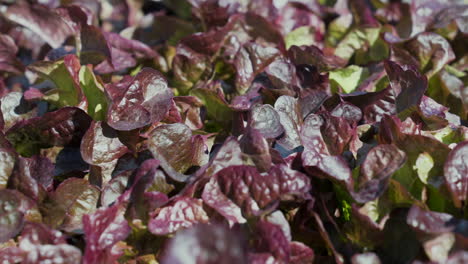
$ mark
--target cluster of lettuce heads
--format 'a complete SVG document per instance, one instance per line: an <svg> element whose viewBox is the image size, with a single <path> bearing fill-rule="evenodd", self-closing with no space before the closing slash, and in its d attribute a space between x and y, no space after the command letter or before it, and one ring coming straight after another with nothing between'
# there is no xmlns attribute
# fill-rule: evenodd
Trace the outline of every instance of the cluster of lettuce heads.
<svg viewBox="0 0 468 264"><path fill-rule="evenodd" d="M182 0L153 1L133 0L38 0L0 1L0 263L165 263L169 264L306 263L468 263L468 2L461 0L349 0L286 1Z"/></svg>

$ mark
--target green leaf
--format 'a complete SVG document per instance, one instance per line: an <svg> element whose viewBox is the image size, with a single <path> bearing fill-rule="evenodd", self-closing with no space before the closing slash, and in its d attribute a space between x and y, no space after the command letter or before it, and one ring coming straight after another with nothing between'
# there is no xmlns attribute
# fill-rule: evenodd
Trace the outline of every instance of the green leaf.
<svg viewBox="0 0 468 264"><path fill-rule="evenodd" d="M42 211L44 216L44 222L49 225L56 228L60 227L60 228L69 232L82 228L82 219L83 215L93 213L96 209L97 203L99 198L100 192L96 186L89 184L88 180L77 178L70 178L60 184L50 198L43 205Z"/></svg>
<svg viewBox="0 0 468 264"><path fill-rule="evenodd" d="M352 23L353 19L352 15L347 15L343 16L340 16L329 24L325 39L327 45L332 47L336 47L341 40L346 36L346 34L349 30Z"/></svg>
<svg viewBox="0 0 468 264"><path fill-rule="evenodd" d="M217 84L213 84L215 85L214 89L207 88L203 88L195 89L191 90L190 95L198 97L202 101L205 106L207 110L207 114L209 118L217 121L223 123L228 123L232 120L233 116L233 111L220 93L222 92L220 88Z"/></svg>
<svg viewBox="0 0 468 264"><path fill-rule="evenodd" d="M364 79L368 77L369 73L367 69L361 67L356 65L351 65L345 68L335 70L330 72L329 77L331 83L331 87L332 91L338 91L337 87L338 85L342 88L345 93L349 93L353 92Z"/></svg>
<svg viewBox="0 0 468 264"><path fill-rule="evenodd" d="M55 89L51 91L43 98L58 107L75 106L79 104L81 98L80 94L81 90L78 83L78 80L74 78L77 72L75 72L77 64L79 66L78 58L74 55L67 55L62 59L55 61L41 61L27 67L42 78L49 80L55 85Z"/></svg>
<svg viewBox="0 0 468 264"><path fill-rule="evenodd" d="M305 45L307 46L315 44L315 30L313 27L309 26L304 26L297 28L291 32L286 35L285 40L286 48L288 49L292 46L294 45L299 46Z"/></svg>
<svg viewBox="0 0 468 264"><path fill-rule="evenodd" d="M87 66L82 66L79 72L79 81L88 102L88 106L87 113L96 121L101 121L105 120L106 113L107 109L107 100L103 91L104 89L101 83L97 79L92 70L92 69Z"/></svg>
<svg viewBox="0 0 468 264"><path fill-rule="evenodd" d="M415 162L413 169L416 171L419 178L424 184L427 184L430 170L434 167L434 162L431 156L431 155L426 152L422 152L424 153L420 153Z"/></svg>
<svg viewBox="0 0 468 264"><path fill-rule="evenodd" d="M382 28L353 28L350 32L346 34L342 40L337 44L335 51L335 55L347 60L351 59L356 52L355 63L361 65L366 64L373 61L380 61L388 57L389 51L388 45L381 39L379 37Z"/></svg>

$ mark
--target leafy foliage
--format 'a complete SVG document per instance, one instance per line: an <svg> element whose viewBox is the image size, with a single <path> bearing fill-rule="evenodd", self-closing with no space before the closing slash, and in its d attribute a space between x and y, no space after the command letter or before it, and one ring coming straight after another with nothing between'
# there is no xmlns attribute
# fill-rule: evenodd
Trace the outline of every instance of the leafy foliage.
<svg viewBox="0 0 468 264"><path fill-rule="evenodd" d="M138 0L65 1L43 0L0 0L0 263L161 263L166 264L263 263L466 263L468 227L468 4L462 0L415 0L397 1L335 0L293 1L173 0L154 1Z"/></svg>

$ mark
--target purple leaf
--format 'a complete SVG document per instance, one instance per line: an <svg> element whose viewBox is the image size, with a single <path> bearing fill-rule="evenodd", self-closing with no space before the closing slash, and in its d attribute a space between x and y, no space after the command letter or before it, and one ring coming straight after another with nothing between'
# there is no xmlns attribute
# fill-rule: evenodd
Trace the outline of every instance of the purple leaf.
<svg viewBox="0 0 468 264"><path fill-rule="evenodd" d="M90 64L96 64L104 60L112 61L112 57L111 53L110 46L100 28L92 25L85 25L87 24L81 26L80 37L82 50L81 48L80 60L83 65Z"/></svg>
<svg viewBox="0 0 468 264"><path fill-rule="evenodd" d="M203 106L203 102L197 97L193 96L178 96L173 98L176 105L180 112L181 119L180 123L181 122L185 124L192 130L201 129L203 126L203 121L204 117L202 113L201 107Z"/></svg>
<svg viewBox="0 0 468 264"><path fill-rule="evenodd" d="M351 171L346 161L340 156L331 156L317 152L316 150L306 148L302 154L302 162L308 174L316 176L326 177L330 179L344 184L344 186L349 187L353 186L353 180L352 176Z"/></svg>
<svg viewBox="0 0 468 264"><path fill-rule="evenodd" d="M204 140L202 136L198 135L193 136L191 130L186 125L179 123L174 124L162 125L155 128L151 133L149 141L149 148L155 158L161 161L164 160L173 168L178 172L183 173L192 166L203 166L207 161L208 157L205 148ZM165 168L165 163L161 165Z"/></svg>
<svg viewBox="0 0 468 264"><path fill-rule="evenodd" d="M203 203L201 199L189 198L182 198L176 200L152 213L152 216L148 224L148 228L151 233L158 235L165 235L173 233L179 230L179 229L188 228L196 224L203 223L208 223L209 219L203 208Z"/></svg>
<svg viewBox="0 0 468 264"><path fill-rule="evenodd" d="M105 206L109 206L116 201L119 196L123 194L127 186L129 174L124 172L123 172L110 180L104 187L102 190L100 200L101 198L101 204Z"/></svg>
<svg viewBox="0 0 468 264"><path fill-rule="evenodd" d="M256 75L265 69L275 58L279 53L277 49L270 47L264 47L255 43L250 42L245 45L241 48L236 56L235 65L237 70L236 81L236 90L238 94L243 94L247 91Z"/></svg>
<svg viewBox="0 0 468 264"><path fill-rule="evenodd" d="M358 192L352 194L356 201L360 203L363 203L374 200L378 197L382 195L387 188L390 177L396 171L406 162L406 154L393 145L389 145L381 144L371 149L367 154L366 158L361 166L359 177L357 178Z"/></svg>
<svg viewBox="0 0 468 264"><path fill-rule="evenodd" d="M6 134L7 139L13 144L20 154L31 155L37 153L39 148L55 146L77 145L90 125L91 119L84 111L78 108L70 107L65 107L56 111L47 113L40 117L32 118L28 120L16 123L13 127L8 130Z"/></svg>
<svg viewBox="0 0 468 264"><path fill-rule="evenodd" d="M97 43L102 47L98 47L102 52L100 53L107 53L106 46L110 51L110 58L108 53L107 55L108 59L96 66L96 71L100 73L110 73L123 71L136 65L138 59L151 59L155 58L162 59L158 53L145 44L137 40L129 39L115 33L109 32L103 32L104 40L100 39L101 44Z"/></svg>
<svg viewBox="0 0 468 264"><path fill-rule="evenodd" d="M8 184L8 188L16 189L34 200L39 202L43 200L46 194L46 189L52 188L53 165L49 159L36 156L33 158L25 158L19 157L15 165L14 171L9 179Z"/></svg>
<svg viewBox="0 0 468 264"><path fill-rule="evenodd" d="M420 66L421 70L426 73L427 76L430 77L441 70L444 66L450 62L455 59L455 55L451 47L449 42L443 37L437 34L430 32L425 32L420 34L419 34L412 40L406 44L406 45L411 53L417 56L421 65Z"/></svg>
<svg viewBox="0 0 468 264"><path fill-rule="evenodd" d="M9 93L0 98L1 117L3 120L3 130L6 131L10 128L16 123L20 121L28 119L37 116L37 109L31 109L31 105L28 104L24 99L24 95L19 92L9 92Z"/></svg>
<svg viewBox="0 0 468 264"><path fill-rule="evenodd" d="M255 129L259 131L265 138L275 138L282 134L284 130L280 122L280 117L273 107L269 105L261 105L263 106L253 107L251 111L251 121L250 126Z"/></svg>
<svg viewBox="0 0 468 264"><path fill-rule="evenodd" d="M314 261L314 257L315 255L313 250L304 244L300 242L298 242L294 241L290 243L290 263L295 264L302 264L313 263Z"/></svg>
<svg viewBox="0 0 468 264"><path fill-rule="evenodd" d="M326 144L330 154L333 155L338 155L342 153L350 140L352 136L352 130L348 122L344 118L338 117L325 113L321 115L324 120L324 122L320 129L323 139Z"/></svg>
<svg viewBox="0 0 468 264"><path fill-rule="evenodd" d="M416 230L424 233L435 234L442 234L440 233L450 232L454 230L454 225L449 223L454 219L453 216L445 213L441 213L423 210L418 205L413 205L408 213L407 218L407 224L411 227Z"/></svg>
<svg viewBox="0 0 468 264"><path fill-rule="evenodd" d="M147 222L150 213L154 211L158 208L167 203L168 199L166 195L174 189L173 185L167 183L165 174L160 170L158 169L160 162L155 159L146 159L132 176L130 180L131 186L130 185L131 196L126 215L134 219L140 219L143 221Z"/></svg>
<svg viewBox="0 0 468 264"><path fill-rule="evenodd" d="M198 225L189 229L177 233L175 237L168 242L167 248L163 255L161 262L163 264L186 264L190 263L209 264L223 263L228 264L246 263L246 248L242 238L238 231L231 230L221 225Z"/></svg>
<svg viewBox="0 0 468 264"><path fill-rule="evenodd" d="M159 55L150 47L143 43L139 41L125 38L118 34L109 32L105 32L104 35L107 41L111 47L122 51L130 53L137 58L153 58Z"/></svg>
<svg viewBox="0 0 468 264"><path fill-rule="evenodd" d="M14 41L10 36L6 35L0 34L0 71L16 74L20 74L24 71L24 67L22 63L17 59L16 55L18 51L18 47L16 45Z"/></svg>
<svg viewBox="0 0 468 264"><path fill-rule="evenodd" d="M456 206L459 207L461 206L461 202L466 202L468 195L468 141L459 143L449 154L444 165L444 174L447 185L452 195L453 200Z"/></svg>
<svg viewBox="0 0 468 264"><path fill-rule="evenodd" d="M81 263L81 252L77 247L67 244L66 238L62 233L52 229L43 224L37 223L27 223L23 229L19 243L19 248L23 253L24 258L22 262L30 264L35 263L65 263L76 264Z"/></svg>
<svg viewBox="0 0 468 264"><path fill-rule="evenodd" d="M423 95L427 89L428 84L427 82L427 78L420 73L415 68L410 66L402 68L397 64L391 61L384 61L385 69L387 73L390 80L390 84L396 96L396 108L398 113L399 113L411 107L420 105L421 100Z"/></svg>
<svg viewBox="0 0 468 264"><path fill-rule="evenodd" d="M396 114L395 95L391 88L389 87L378 92L370 92L361 94L351 95L347 95L343 96L343 100L352 104L360 108L363 114L363 120L365 124L378 122L382 119L384 115L391 115Z"/></svg>
<svg viewBox="0 0 468 264"><path fill-rule="evenodd" d="M269 170L271 166L272 160L269 149L268 143L264 137L256 130L252 128L248 128L247 132L243 136L239 142L242 152L252 159L257 168L260 172L264 172Z"/></svg>
<svg viewBox="0 0 468 264"><path fill-rule="evenodd" d="M98 263L113 263L120 257L121 253L113 249L119 241L126 239L130 233L131 229L124 217L125 204L126 204L128 197L125 193L114 205L106 208L101 208L92 214L85 214L83 217L83 227L85 235L86 245L83 263L87 264Z"/></svg>
<svg viewBox="0 0 468 264"><path fill-rule="evenodd" d="M255 229L256 237L254 240L254 249L256 253L269 253L273 256L276 261L285 263L289 263L290 257L290 243L279 226L275 224L264 221L259 221L256 226L256 231Z"/></svg>
<svg viewBox="0 0 468 264"><path fill-rule="evenodd" d="M327 56L317 47L312 45L310 46L293 46L289 48L288 53L289 57L295 65L307 64L315 66L319 71L333 70L334 69L343 67L347 64L342 58L332 55Z"/></svg>
<svg viewBox="0 0 468 264"><path fill-rule="evenodd" d="M110 84L106 86L106 91L112 102L109 108L107 117L109 125L115 129L127 131L143 127L150 124L161 121L169 110L171 105L171 100L173 96L172 92L168 87L165 78L158 72L149 68L144 68L133 78L125 78L120 83L114 84Z"/></svg>
<svg viewBox="0 0 468 264"><path fill-rule="evenodd" d="M296 148L302 145L299 135L299 131L302 124L302 110L298 100L290 96L280 96L275 103L275 108L280 118L280 122L284 129L284 135L276 142L281 146L289 150Z"/></svg>
<svg viewBox="0 0 468 264"><path fill-rule="evenodd" d="M401 167L406 160L406 154L393 145L389 145L381 144L371 149L367 154L366 158L361 166L360 170L359 183L360 184L372 179L381 179L386 178L392 175L395 171Z"/></svg>
<svg viewBox="0 0 468 264"><path fill-rule="evenodd" d="M223 1L225 2L217 1L208 1L192 0L187 1L192 5L192 12L200 19L209 27L211 28L224 26L228 20L229 16L233 11L234 7L238 5L235 1Z"/></svg>
<svg viewBox="0 0 468 264"><path fill-rule="evenodd" d="M204 172L205 176L209 177L220 171L222 169L232 165L244 165L244 160L241 148L239 143L235 137L230 137L225 140L223 144L216 153L209 163L208 166Z"/></svg>
<svg viewBox="0 0 468 264"><path fill-rule="evenodd" d="M293 64L286 59L281 57L275 57L277 58L266 67L265 72L267 75L268 79L276 90L281 91L280 93L290 94L290 91L294 89L297 82L298 82L296 74L296 70Z"/></svg>
<svg viewBox="0 0 468 264"><path fill-rule="evenodd" d="M0 170L0 189L5 189L7 185L8 180L12 173L15 165L16 159L16 153L15 153L7 148L6 148L2 147L0 147L0 165L1 163Z"/></svg>
<svg viewBox="0 0 468 264"><path fill-rule="evenodd" d="M280 200L288 200L293 197L304 198L310 188L310 183L308 178L301 173L290 169L283 165L278 165L273 167L266 174L260 174L255 167L247 166L230 166L217 172L205 186L202 196L205 203L213 208L228 219L232 223L241 223L245 222L244 216L249 217L257 216L265 210L272 210Z"/></svg>
<svg viewBox="0 0 468 264"><path fill-rule="evenodd" d="M19 233L22 227L23 223L23 218L24 214L20 209L21 202L20 198L16 195L14 191L6 190L0 190L0 238L0 244L12 238Z"/></svg>
<svg viewBox="0 0 468 264"><path fill-rule="evenodd" d="M189 47L183 44L179 44L176 49L176 53L174 58L172 62L172 66L174 74L174 80L176 85L181 91L185 92L194 86L195 83L200 79L207 68L209 68L209 57L205 55L198 53L194 51Z"/></svg>
<svg viewBox="0 0 468 264"><path fill-rule="evenodd" d="M99 196L99 189L95 186L89 184L87 180L78 178L70 178L61 183L57 188L54 193L51 194L49 198L43 206L44 218L44 222L53 227L62 229L69 232L75 231L83 228L82 218L85 214L95 212Z"/></svg>
<svg viewBox="0 0 468 264"><path fill-rule="evenodd" d="M37 4L33 4L31 5L22 3L24 4L16 4L9 7L5 13L5 16L9 19L31 30L42 38L53 48L58 48L63 44L67 37L73 34L73 31L59 14L43 5Z"/></svg>
<svg viewBox="0 0 468 264"><path fill-rule="evenodd" d="M340 117L344 119L350 123L351 124L356 124L361 120L363 115L361 109L354 105L346 102L342 102L336 106L330 113L332 116L336 117Z"/></svg>
<svg viewBox="0 0 468 264"><path fill-rule="evenodd" d="M120 141L118 137L117 132L106 124L107 123L93 121L90 126L88 130L83 137L81 143L81 147L80 147L83 160L92 165L97 165L115 160L119 158L123 155L128 151L127 147Z"/></svg>
<svg viewBox="0 0 468 264"><path fill-rule="evenodd" d="M91 52L87 54L88 58L98 58L98 61L103 61L97 65L96 65L95 69L96 73L100 74L104 74L115 73L124 71L129 68L131 68L137 65L137 61L133 58L131 54L112 47L110 49L111 58L112 57L112 61L109 59L103 60L102 55L100 59Z"/></svg>

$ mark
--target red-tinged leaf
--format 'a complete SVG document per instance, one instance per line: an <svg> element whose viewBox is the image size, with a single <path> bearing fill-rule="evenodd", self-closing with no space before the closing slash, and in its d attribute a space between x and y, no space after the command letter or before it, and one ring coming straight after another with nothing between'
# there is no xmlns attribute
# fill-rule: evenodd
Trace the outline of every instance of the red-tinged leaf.
<svg viewBox="0 0 468 264"><path fill-rule="evenodd" d="M15 195L15 193L9 190L1 190L0 193L0 244L12 238L19 233L22 228L23 223L23 219L24 213L20 209L21 201L19 197Z"/></svg>
<svg viewBox="0 0 468 264"><path fill-rule="evenodd" d="M255 167L247 166L230 166L221 170L211 178L210 182L206 185L202 195L204 202L211 207L227 218L229 222L234 223L238 222L241 223L245 222L244 216L251 217L260 215L263 211L273 209L280 200L288 200L294 197L302 198L306 197L310 186L309 180L304 174L290 169L283 165L277 165L264 174L260 174Z"/></svg>
<svg viewBox="0 0 468 264"><path fill-rule="evenodd" d="M53 165L49 159L38 156L31 158L25 158L19 157L16 163L12 174L8 181L8 186L9 188L18 190L27 196L39 202L45 198L46 190L52 188L53 174Z"/></svg>
<svg viewBox="0 0 468 264"><path fill-rule="evenodd" d="M372 179L379 178L386 178L395 172L406 160L406 154L393 145L389 145L381 144L371 149L368 153L365 160L361 166L359 180L361 183Z"/></svg>
<svg viewBox="0 0 468 264"><path fill-rule="evenodd" d="M378 92L372 92L354 95L344 95L343 98L346 102L349 102L356 106L360 108L363 114L363 120L365 124L378 122L382 119L384 115L391 115L396 114L395 95L391 88L389 87Z"/></svg>
<svg viewBox="0 0 468 264"><path fill-rule="evenodd" d="M326 144L330 154L333 155L337 155L342 154L349 142L352 136L352 130L348 122L343 118L327 114L323 114L324 122L320 129L323 139Z"/></svg>
<svg viewBox="0 0 468 264"><path fill-rule="evenodd" d="M104 35L106 40L111 47L122 51L130 53L137 58L148 58L146 59L157 57L158 55L153 49L145 44L139 41L131 39L128 39L118 34L110 32L105 32ZM111 58L114 60L115 58Z"/></svg>
<svg viewBox="0 0 468 264"><path fill-rule="evenodd" d="M330 113L332 116L336 117L340 117L344 119L350 123L351 124L356 124L362 119L363 115L363 114L360 108L349 103L345 102L342 102L336 106Z"/></svg>
<svg viewBox="0 0 468 264"><path fill-rule="evenodd" d="M396 96L396 101L395 101L397 113L399 113L405 110L414 106L418 106L420 103L423 95L427 89L428 83L427 78L421 74L418 70L411 66L400 67L399 65L391 61L385 61L384 65L388 76L390 80L390 84Z"/></svg>
<svg viewBox="0 0 468 264"><path fill-rule="evenodd" d="M208 1L192 0L187 1L192 5L192 12L200 19L210 28L213 28L217 26L221 27L225 25L228 20L229 16L232 12L234 7L232 1L226 1L226 3L218 1Z"/></svg>
<svg viewBox="0 0 468 264"><path fill-rule="evenodd" d="M294 65L283 57L275 57L277 58L266 67L265 72L267 75L268 79L276 90L281 94L291 94L291 91L296 87L294 86L298 83L298 79L296 75L296 70Z"/></svg>
<svg viewBox="0 0 468 264"><path fill-rule="evenodd" d="M6 35L0 34L0 71L10 73L17 74L21 74L24 70L24 66L16 57L16 53L18 52L18 48L13 40L10 36Z"/></svg>
<svg viewBox="0 0 468 264"><path fill-rule="evenodd" d="M256 75L263 71L265 67L269 65L279 53L277 49L270 47L264 47L260 45L253 43L248 43L241 48L236 56L235 65L237 69L236 82L236 90L238 94L243 94L247 91Z"/></svg>
<svg viewBox="0 0 468 264"><path fill-rule="evenodd" d="M83 107L87 105L86 100L83 95L83 91L80 85L79 75L80 67L80 62L76 55L72 54L69 54L55 61L39 61L29 65L28 69L36 73L41 77L52 82L55 86L53 90L49 91L49 95L46 100L60 107L71 106L79 106Z"/></svg>
<svg viewBox="0 0 468 264"><path fill-rule="evenodd" d="M407 218L407 224L414 229L421 232L431 234L439 234L453 231L455 227L454 224L450 224L451 220L454 220L453 216L448 214L423 210L418 205L413 205L408 213Z"/></svg>
<svg viewBox="0 0 468 264"><path fill-rule="evenodd" d="M314 251L306 245L300 242L298 242L294 241L290 243L290 263L295 264L302 264L313 263L314 261Z"/></svg>
<svg viewBox="0 0 468 264"><path fill-rule="evenodd" d="M255 232L256 238L254 239L254 243L253 247L256 254L263 253L268 253L272 255L277 262L282 263L289 263L291 250L290 246L290 242L285 236L280 226L269 222L263 221L259 221L256 226Z"/></svg>
<svg viewBox="0 0 468 264"><path fill-rule="evenodd" d="M40 117L33 118L25 121L16 123L13 127L8 130L6 134L7 139L14 145L16 150L21 154L28 156L38 153L40 148L44 148L52 146L59 146L76 145L80 143L83 136L91 123L91 118L85 112L78 108L72 107L65 107L56 111L47 113Z"/></svg>
<svg viewBox="0 0 468 264"><path fill-rule="evenodd" d="M261 105L263 106L254 107L251 111L251 127L257 130L266 138L275 138L282 134L284 130L280 122L280 117L273 107L269 105Z"/></svg>
<svg viewBox="0 0 468 264"><path fill-rule="evenodd" d="M112 61L112 57L111 50L110 46L100 28L92 25L88 25L84 24L81 28L80 34L81 46L80 60L82 64L96 64L104 60Z"/></svg>
<svg viewBox="0 0 468 264"><path fill-rule="evenodd" d="M128 198L125 194L113 205L106 208L101 208L92 214L85 214L83 217L83 229L85 234L86 246L84 256L83 263L87 264L98 263L113 263L124 253L113 249L116 245L116 243L127 238L130 233L131 229L124 217L125 204L126 204Z"/></svg>
<svg viewBox="0 0 468 264"><path fill-rule="evenodd" d="M420 34L419 34L412 40L408 43L406 45L411 53L417 56L421 65L420 64L420 69L429 77L440 71L444 66L456 58L454 54L449 42L443 37L437 34L430 32L425 32Z"/></svg>
<svg viewBox="0 0 468 264"><path fill-rule="evenodd" d="M243 136L239 142L242 152L252 159L257 168L260 172L264 172L269 170L271 166L272 160L269 149L268 143L264 137L256 130L250 127Z"/></svg>
<svg viewBox="0 0 468 264"><path fill-rule="evenodd" d="M371 149L367 154L366 158L362 164L360 169L360 173L357 179L358 191L351 194L357 202L362 203L374 200L383 194L387 188L389 180L393 173L403 166L406 161L406 154L393 145L389 145L381 144Z"/></svg>
<svg viewBox="0 0 468 264"><path fill-rule="evenodd" d="M228 264L247 263L246 254L246 246L240 233L220 225L198 225L188 229L177 233L176 236L169 241L161 261L162 264L182 264L191 263L208 264L223 263ZM184 252L187 254L180 254Z"/></svg>
<svg viewBox="0 0 468 264"><path fill-rule="evenodd" d="M44 218L44 222L53 227L62 229L66 231L70 232L82 229L83 227L82 217L86 214L94 212L96 209L99 196L99 190L96 186L89 184L88 180L77 178L70 178L60 184L55 191L43 205Z"/></svg>
<svg viewBox="0 0 468 264"><path fill-rule="evenodd" d="M30 5L28 4L20 3L11 6L6 10L5 15L7 18L29 29L41 37L53 48L58 48L63 44L67 37L73 34L73 30L68 25L59 14L43 5L39 4L34 4Z"/></svg>
<svg viewBox="0 0 468 264"><path fill-rule="evenodd" d="M179 109L180 116L182 120L178 122L186 124L189 128L193 130L200 129L203 127L204 116L201 108L203 106L203 102L197 97L193 96L179 96L174 98L174 101L176 105L177 109Z"/></svg>
<svg viewBox="0 0 468 264"><path fill-rule="evenodd" d="M81 147L80 147L83 160L92 165L98 165L102 163L110 162L119 158L123 155L128 151L127 147L119 140L117 132L105 123L101 122L94 122L94 120L88 130L83 137L81 143Z"/></svg>
<svg viewBox="0 0 468 264"><path fill-rule="evenodd" d="M113 204L117 199L119 196L123 194L127 186L129 176L128 173L124 172L113 178L106 184L102 190L100 200L101 200L101 204L105 206L109 206Z"/></svg>
<svg viewBox="0 0 468 264"><path fill-rule="evenodd" d="M133 78L124 78L120 83L114 84L110 84L106 86L106 91L111 100L111 104L109 108L107 117L109 125L115 129L127 131L143 127L150 124L161 121L169 110L171 105L171 100L173 96L172 92L168 87L165 78L158 72L149 68L144 68Z"/></svg>
<svg viewBox="0 0 468 264"><path fill-rule="evenodd" d="M172 62L172 66L174 74L174 85L181 91L185 93L186 92L193 87L196 82L200 79L205 71L209 66L209 57L205 55L198 53L194 51L189 47L182 44L179 44L176 49L176 54Z"/></svg>
<svg viewBox="0 0 468 264"><path fill-rule="evenodd" d="M16 154L12 151L2 146L0 149L0 189L5 189L7 185L8 180L12 173L15 165L16 159Z"/></svg>
<svg viewBox="0 0 468 264"><path fill-rule="evenodd" d="M173 233L181 229L188 228L196 224L205 223L209 222L208 216L203 208L203 203L201 199L189 198L182 198L176 200L152 213L152 216L148 224L148 228L151 233L158 235L165 235Z"/></svg>
<svg viewBox="0 0 468 264"><path fill-rule="evenodd" d="M149 148L155 158L163 162L161 166L166 167L165 162L179 173L183 173L193 166L201 166L207 163L208 159L208 155L205 151L205 146L203 137L199 135L193 136L190 128L183 124L179 123L175 123L175 124L161 125L154 129L151 133L149 140Z"/></svg>
<svg viewBox="0 0 468 264"><path fill-rule="evenodd" d="M460 143L449 153L444 165L444 174L447 185L452 195L453 200L456 206L459 207L461 206L461 202L465 202L468 198L468 140Z"/></svg>
<svg viewBox="0 0 468 264"><path fill-rule="evenodd" d="M77 264L81 263L81 251L76 247L67 244L66 238L67 237L60 232L52 229L43 224L37 223L27 223L24 228L21 234L21 238L19 240L19 248L22 252L24 257L21 263L26 263L30 264L37 263L64 263Z"/></svg>
<svg viewBox="0 0 468 264"><path fill-rule="evenodd" d="M343 184L346 187L352 188L354 182L351 171L346 161L340 156L332 156L320 153L312 149L306 148L302 154L302 163L309 175L311 175L328 178Z"/></svg>
<svg viewBox="0 0 468 264"><path fill-rule="evenodd" d="M295 65L308 64L313 65L319 69L319 71L332 70L338 68L345 67L346 63L342 58L332 55L324 55L322 51L317 47L312 45L310 46L303 46L299 47L294 45L288 49L288 55Z"/></svg>

